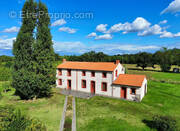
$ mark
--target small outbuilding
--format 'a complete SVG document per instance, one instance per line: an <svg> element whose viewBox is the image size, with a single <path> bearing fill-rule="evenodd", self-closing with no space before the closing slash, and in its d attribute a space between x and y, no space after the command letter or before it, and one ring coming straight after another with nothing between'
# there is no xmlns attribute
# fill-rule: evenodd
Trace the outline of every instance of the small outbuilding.
<svg viewBox="0 0 180 131"><path fill-rule="evenodd" d="M113 92L114 92L113 96L116 97L129 100L137 101L141 101L143 97L144 97L147 92L147 80L145 75L141 75L127 74L120 74L117 79L113 82Z"/></svg>

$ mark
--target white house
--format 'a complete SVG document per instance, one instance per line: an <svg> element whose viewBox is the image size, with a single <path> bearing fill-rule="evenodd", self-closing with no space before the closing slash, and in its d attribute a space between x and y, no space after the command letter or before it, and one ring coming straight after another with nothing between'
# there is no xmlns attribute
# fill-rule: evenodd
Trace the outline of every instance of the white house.
<svg viewBox="0 0 180 131"><path fill-rule="evenodd" d="M125 70L123 66L120 63L117 59L116 63L110 62L77 62L67 61L64 59L62 64L58 65L57 70L57 76L56 74L57 79L56 84L57 84L57 88L59 88L76 91L98 95L125 99L135 101L141 101L147 92L147 81L146 76L142 75L139 75L125 74Z"/></svg>

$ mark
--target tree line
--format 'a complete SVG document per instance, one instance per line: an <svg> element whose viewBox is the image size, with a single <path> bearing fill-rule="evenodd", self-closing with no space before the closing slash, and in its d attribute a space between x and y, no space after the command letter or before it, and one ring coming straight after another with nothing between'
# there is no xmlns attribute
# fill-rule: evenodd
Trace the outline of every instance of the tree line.
<svg viewBox="0 0 180 131"><path fill-rule="evenodd" d="M180 49L175 48L173 49L162 48L162 49L154 53L141 52L134 54L120 54L111 56L103 53L104 52L97 52L93 51L85 53L79 56L74 55L61 57L56 56L56 59L62 60L60 59L65 58L70 61L80 61L99 62L113 62L117 60L120 60L122 64L137 64L137 67L142 67L142 69L145 69L147 67L151 67L155 68L154 64L160 65L162 71L165 72L169 71L171 67L171 65L176 65L180 66Z"/></svg>

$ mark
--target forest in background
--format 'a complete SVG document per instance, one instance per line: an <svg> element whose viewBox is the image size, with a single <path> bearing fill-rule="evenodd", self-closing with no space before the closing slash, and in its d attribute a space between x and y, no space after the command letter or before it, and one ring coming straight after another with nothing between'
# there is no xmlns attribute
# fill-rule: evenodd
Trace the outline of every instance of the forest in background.
<svg viewBox="0 0 180 131"><path fill-rule="evenodd" d="M104 52L96 52L94 51L88 52L78 56L77 55L73 55L67 56L69 55L61 56L59 54L55 54L55 60L58 61L62 61L63 58L67 59L69 61L79 61L98 62L114 62L119 59L122 64L136 64L138 68L139 67L143 67L141 68L144 69L147 67L154 67L154 65L158 65L162 68L160 69L165 72L170 70L171 66L174 65L180 66L180 49L174 48L175 49L170 49L162 48L162 49L154 53L141 52L134 54L120 54L111 56L103 53ZM3 66L8 68L12 67L14 57L6 56L0 56L0 64L3 64Z"/></svg>

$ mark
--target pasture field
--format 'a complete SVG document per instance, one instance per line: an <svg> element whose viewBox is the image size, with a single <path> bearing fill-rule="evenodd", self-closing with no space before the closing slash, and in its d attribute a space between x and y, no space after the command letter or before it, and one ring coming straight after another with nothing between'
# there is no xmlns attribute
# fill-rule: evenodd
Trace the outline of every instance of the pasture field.
<svg viewBox="0 0 180 131"><path fill-rule="evenodd" d="M6 105L12 106L18 109L21 109L24 114L26 114L31 117L36 118L43 122L43 124L45 124L48 130L49 131L57 131L59 128L61 117L61 116L63 109L65 96L64 96L59 93L61 91L58 89L53 89L53 96L49 98L46 98L34 100L24 101L26 100L20 100L19 97L13 95L14 93L14 89L10 89L12 90L6 93L2 93L2 97L0 100L0 106L8 106ZM0 82L0 90L2 87L2 85L6 82ZM6 83L8 83L7 81Z"/></svg>
<svg viewBox="0 0 180 131"><path fill-rule="evenodd" d="M77 131L106 131L127 130L131 131L138 130L138 131L145 130L151 130L144 121L151 120L154 115L165 115L170 116L176 119L178 128L180 129L180 109L179 111L180 103L180 74L168 72L169 73L160 72L160 69L157 65L155 69L151 68L148 68L144 71L132 64L126 64L128 74L143 74L147 76L148 82L148 93L140 103L127 101L116 99L108 98L97 96L90 99L84 99L76 98L77 118ZM47 127L48 131L55 131L59 129L60 121L64 103L65 96L61 95L59 89L53 89L53 96L49 98L45 98L41 99L25 101L14 95L15 90L11 87L9 92L1 92L2 96L0 98L0 106L4 106L8 105L13 106L22 110L26 114L31 117L35 117L44 123ZM4 72L0 76L0 91L2 91L4 85L9 85L10 87L11 76L9 76L11 73L10 69L4 67L0 69ZM53 64L56 66L60 63L58 62Z"/></svg>
<svg viewBox="0 0 180 131"><path fill-rule="evenodd" d="M179 85L180 79L180 74L172 73L166 73L155 71L148 70L144 71L137 69L137 71L133 65L126 65L127 69L129 67L128 73L133 74L143 74L147 75L148 81L148 93L140 103L110 98L101 97L97 96L90 99L89 100L85 99L79 99L81 98L76 99L77 105L77 125L78 131L107 131L126 130L130 131L139 130L137 131L146 130L153 130L143 121L150 121L154 115L170 116L177 120L177 125L180 130L180 127L180 83Z"/></svg>

